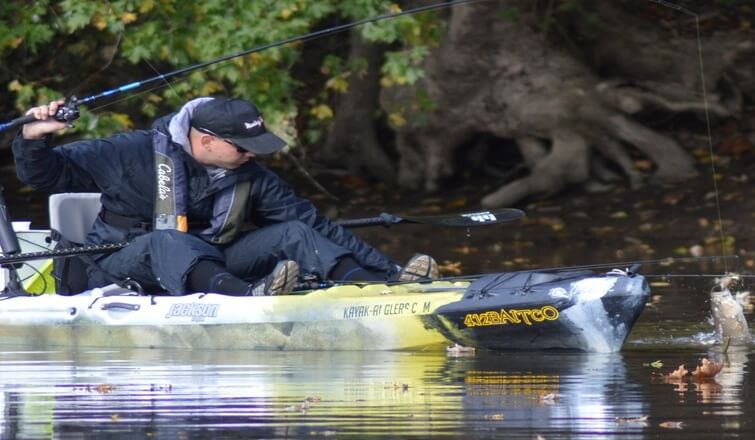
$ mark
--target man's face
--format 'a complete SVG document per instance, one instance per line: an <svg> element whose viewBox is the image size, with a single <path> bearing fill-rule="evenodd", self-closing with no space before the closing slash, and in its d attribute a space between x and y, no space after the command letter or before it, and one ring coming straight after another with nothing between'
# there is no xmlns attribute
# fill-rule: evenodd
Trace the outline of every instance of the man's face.
<svg viewBox="0 0 755 440"><path fill-rule="evenodd" d="M226 140L210 135L203 135L211 139L203 139L204 153L201 158L196 158L199 162L205 165L209 165L227 169L236 169L255 157L255 154L241 148Z"/></svg>

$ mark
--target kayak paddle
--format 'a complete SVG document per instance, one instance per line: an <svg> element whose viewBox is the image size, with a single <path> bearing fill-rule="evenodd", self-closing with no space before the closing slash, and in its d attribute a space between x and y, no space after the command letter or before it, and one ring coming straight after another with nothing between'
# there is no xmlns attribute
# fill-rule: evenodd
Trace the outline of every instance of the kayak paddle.
<svg viewBox="0 0 755 440"><path fill-rule="evenodd" d="M383 226L387 227L399 224L421 224L437 226L458 227L472 227L496 224L512 221L524 217L525 213L521 210L510 208L502 208L502 209L451 214L424 216L399 216L392 214L385 213L375 217L336 221L336 224L349 228L373 226ZM100 245L91 245L38 252L7 254L0 256L0 265L4 265L39 259L71 257L81 255L91 255L115 252L130 244L125 242Z"/></svg>
<svg viewBox="0 0 755 440"><path fill-rule="evenodd" d="M437 226L462 227L470 227L495 224L512 221L524 217L525 213L519 209L507 208L501 208L503 209L452 214L424 216L405 216L401 217L393 214L384 213L376 217L336 221L338 225L351 228L373 226L383 226L387 227L398 224L410 223L411 224L421 224Z"/></svg>

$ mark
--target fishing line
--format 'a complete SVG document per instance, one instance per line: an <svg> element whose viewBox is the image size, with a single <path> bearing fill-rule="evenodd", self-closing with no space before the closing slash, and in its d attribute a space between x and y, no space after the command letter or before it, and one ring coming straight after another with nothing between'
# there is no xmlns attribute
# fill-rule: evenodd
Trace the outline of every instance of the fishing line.
<svg viewBox="0 0 755 440"><path fill-rule="evenodd" d="M682 6L663 0L648 0L648 1L677 11L694 17L695 21L699 64L701 80L704 113L706 122L708 145L714 191L718 220L719 238L721 242L721 248L722 254L727 254L719 191L716 178L717 172L715 161L714 148L712 138L712 132L707 94L707 90L701 40L700 23L698 14ZM728 267L725 259L724 262L724 270L728 273Z"/></svg>
<svg viewBox="0 0 755 440"><path fill-rule="evenodd" d="M163 74L142 80L133 82L80 99L73 97L69 98L64 106L58 109L58 113L54 116L56 120L70 124L79 117L78 105L90 103L100 99L120 94L160 81L167 81L167 78L181 75L239 57L296 42L306 42L323 36L342 32L362 25L438 9L445 9L458 5L475 3L489 0L453 0L421 6L398 12L379 15L335 26L269 43L207 61L198 63ZM37 120L31 115L26 115L5 123L0 123L0 132Z"/></svg>
<svg viewBox="0 0 755 440"><path fill-rule="evenodd" d="M179 97L180 95L176 89L174 89L172 84L166 79L164 75L163 75L146 59L144 59L145 63L156 73L163 79L165 83L176 96Z"/></svg>
<svg viewBox="0 0 755 440"><path fill-rule="evenodd" d="M584 270L619 268L629 268L635 265L639 265L662 264L669 265L677 263L692 263L723 259L739 259L739 256L733 255L725 255L721 256L693 257L670 257L658 259L639 260L619 262L582 265L517 270L511 273L533 273L562 272ZM488 273L465 275L438 278L432 281L461 281L478 279L492 274ZM417 283L417 281L412 281L408 282L391 282L387 283L381 282L365 284L386 284L391 285L413 283ZM720 277L724 275L719 274L715 277ZM755 279L755 274L751 276ZM643 276L648 276L643 273Z"/></svg>
<svg viewBox="0 0 755 440"><path fill-rule="evenodd" d="M620 262L606 263L601 263L582 265L549 268L526 270L522 272L547 271L556 271L579 270L625 267L630 267L638 264L642 265L661 264L670 265L678 263L692 263L723 259L723 260L732 259L738 259L739 257L735 255L726 255L722 256L692 257L671 257L656 259L637 260Z"/></svg>
<svg viewBox="0 0 755 440"><path fill-rule="evenodd" d="M646 278L720 278L724 277L728 275L733 275L737 278L755 278L755 275L737 274L647 274L643 273L642 275Z"/></svg>

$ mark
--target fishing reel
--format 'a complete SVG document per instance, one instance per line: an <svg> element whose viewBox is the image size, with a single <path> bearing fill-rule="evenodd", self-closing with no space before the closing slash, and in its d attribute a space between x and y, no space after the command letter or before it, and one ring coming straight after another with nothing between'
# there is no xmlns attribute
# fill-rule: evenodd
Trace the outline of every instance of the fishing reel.
<svg viewBox="0 0 755 440"><path fill-rule="evenodd" d="M57 121L66 123L70 129L74 126L74 121L79 118L80 114L78 107L79 102L77 97L73 96L66 100L64 104L60 106L53 117ZM37 120L34 115L28 114L5 123L0 123L0 132L23 126L25 124L31 123Z"/></svg>
<svg viewBox="0 0 755 440"><path fill-rule="evenodd" d="M74 128L74 121L80 117L80 113L78 107L78 99L75 95L66 100L63 106L60 106L57 111L53 117L57 121L66 123L69 128Z"/></svg>

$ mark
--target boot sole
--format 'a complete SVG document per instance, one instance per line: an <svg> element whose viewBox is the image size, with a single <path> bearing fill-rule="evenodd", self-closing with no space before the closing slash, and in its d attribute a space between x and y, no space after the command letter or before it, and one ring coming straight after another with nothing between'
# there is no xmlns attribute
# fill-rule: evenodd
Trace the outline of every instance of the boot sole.
<svg viewBox="0 0 755 440"><path fill-rule="evenodd" d="M437 279L439 275L438 264L429 256L423 256L419 258L412 259L404 269L399 278L399 281L405 282L410 281Z"/></svg>
<svg viewBox="0 0 755 440"><path fill-rule="evenodd" d="M291 260L279 262L273 272L274 275L269 295L284 295L292 292L295 288L298 282L299 266L295 261Z"/></svg>

